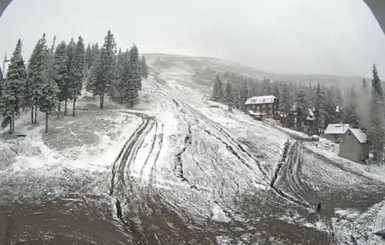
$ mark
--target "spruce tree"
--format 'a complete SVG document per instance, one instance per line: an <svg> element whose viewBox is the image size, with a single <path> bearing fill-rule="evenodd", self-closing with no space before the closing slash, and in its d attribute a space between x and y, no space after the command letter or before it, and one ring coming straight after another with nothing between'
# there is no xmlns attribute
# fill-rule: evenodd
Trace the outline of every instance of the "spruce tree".
<svg viewBox="0 0 385 245"><path fill-rule="evenodd" d="M51 80L50 80L42 86L41 91L41 95L39 101L39 107L41 112L45 113L46 117L46 123L45 132L48 133L48 117L53 114L57 105L57 95L59 91L57 87L56 83Z"/></svg>
<svg viewBox="0 0 385 245"><path fill-rule="evenodd" d="M225 90L225 99L226 105L227 103L230 111L232 110L232 107L234 103L234 96L233 89L230 82L229 81L226 83Z"/></svg>
<svg viewBox="0 0 385 245"><path fill-rule="evenodd" d="M3 85L3 74L0 66L0 99L2 97ZM2 108L0 103L0 110L1 112L1 108Z"/></svg>
<svg viewBox="0 0 385 245"><path fill-rule="evenodd" d="M287 113L290 111L291 107L290 99L289 90L287 83L283 83L283 90L281 94L279 103L281 111Z"/></svg>
<svg viewBox="0 0 385 245"><path fill-rule="evenodd" d="M58 94L58 112L60 115L61 107L61 102L64 101L65 96L68 91L67 80L68 82L67 73L67 47L65 42L60 42L55 51L53 65L54 74L54 78L53 78L57 85L59 91Z"/></svg>
<svg viewBox="0 0 385 245"><path fill-rule="evenodd" d="M218 102L223 100L224 96L223 95L223 87L222 82L218 74L215 79L215 81L213 91L213 97L212 95L213 100Z"/></svg>
<svg viewBox="0 0 385 245"><path fill-rule="evenodd" d="M317 128L324 128L328 125L325 125L325 113L324 98L324 94L322 90L321 89L320 83L317 83L317 86L315 96L315 104L314 102L315 110L316 124Z"/></svg>
<svg viewBox="0 0 385 245"><path fill-rule="evenodd" d="M93 62L92 57L93 59L92 54L91 46L92 45L88 44L86 49L85 52L85 60L86 68L89 70L91 67L93 63L92 60Z"/></svg>
<svg viewBox="0 0 385 245"><path fill-rule="evenodd" d="M96 43L91 46L91 52L92 56L91 67L96 66L98 63L100 59L100 52L99 45L100 44Z"/></svg>
<svg viewBox="0 0 385 245"><path fill-rule="evenodd" d="M9 123L10 127L10 133L13 133L14 129L15 113L19 113L19 110L22 104L24 94L24 90L25 82L27 75L25 66L24 61L21 54L21 40L19 39L17 43L16 48L11 59L8 67L7 76L4 86L4 93L2 97L2 102L4 107L3 112L4 120L2 124L3 126Z"/></svg>
<svg viewBox="0 0 385 245"><path fill-rule="evenodd" d="M120 103L125 103L123 102L127 99L126 96L126 81L125 77L126 73L125 74L125 69L129 69L128 65L129 63L129 57L128 50L123 53L120 49L117 56L116 73L116 83L115 88L117 92L119 95L119 99Z"/></svg>
<svg viewBox="0 0 385 245"><path fill-rule="evenodd" d="M38 42L35 47L29 60L28 67L28 78L25 84L24 95L24 101L26 105L31 107L31 121L33 124L37 124L37 116L40 96L42 87L45 82L46 76L46 72L47 66L46 66L48 54L48 50L46 44L45 33L42 38Z"/></svg>
<svg viewBox="0 0 385 245"><path fill-rule="evenodd" d="M133 80L136 85L136 90L139 91L140 91L142 87L141 80L141 66L139 58L139 53L137 48L134 44L132 48L131 48L129 53L130 57L130 62L132 77Z"/></svg>
<svg viewBox="0 0 385 245"><path fill-rule="evenodd" d="M353 126L354 127L358 127L359 125L359 119L357 113L357 102L358 100L356 92L354 86L352 86L348 94L348 96L346 99L346 106L344 110L344 123L347 123Z"/></svg>
<svg viewBox="0 0 385 245"><path fill-rule="evenodd" d="M384 144L385 131L384 130L384 120L383 97L383 91L381 86L381 82L378 76L376 67L374 64L373 67L372 93L370 113L371 124L369 128L369 138L372 144L372 148L375 152L375 160L381 161L383 160Z"/></svg>
<svg viewBox="0 0 385 245"><path fill-rule="evenodd" d="M76 46L74 57L74 78L71 83L70 88L71 95L73 102L73 116L75 116L75 111L77 97L81 95L82 86L85 74L84 75L85 63L85 50L83 41L82 37L79 37Z"/></svg>
<svg viewBox="0 0 385 245"><path fill-rule="evenodd" d="M240 98L240 106L242 110L245 110L245 103L249 97L249 90L247 86L246 82L244 82L241 87L239 96Z"/></svg>
<svg viewBox="0 0 385 245"><path fill-rule="evenodd" d="M371 98L369 90L370 90L365 79L363 79L362 86L358 94L358 98L360 102L358 105L358 112L360 121L360 125L366 128L370 128L370 110L367 109L371 107Z"/></svg>
<svg viewBox="0 0 385 245"><path fill-rule="evenodd" d="M130 71L129 80L131 81L126 81L129 92L128 93L128 99L130 103L130 106L133 107L134 103L137 99L139 90L141 90L141 77L140 72L139 55L137 47L135 45L130 49L129 56L129 67Z"/></svg>
<svg viewBox="0 0 385 245"><path fill-rule="evenodd" d="M114 67L115 63L115 57L116 47L113 35L109 30L104 43L104 44L100 52L100 56L99 63L97 68L98 70L98 74L96 82L94 85L96 90L100 96L100 108L103 109L104 107L104 98L105 94L113 82L114 80L115 71Z"/></svg>
<svg viewBox="0 0 385 245"><path fill-rule="evenodd" d="M130 55L129 51L126 51L123 56L122 60L123 64L122 63L121 83L119 87L122 91L122 95L123 97L122 102L129 101L132 108L134 100L136 98L137 94L136 88L136 84L134 79L132 79L132 70L130 60Z"/></svg>
<svg viewBox="0 0 385 245"><path fill-rule="evenodd" d="M67 108L68 100L73 98L74 90L75 92L77 84L77 80L76 55L76 44L72 38L71 39L69 43L68 43L66 52L67 56L67 64L66 62L67 70L67 74L66 78L65 87L63 91L64 103L64 115L67 115Z"/></svg>
<svg viewBox="0 0 385 245"><path fill-rule="evenodd" d="M324 95L325 97L323 106L324 114L324 125L326 128L328 124L332 123L336 123L340 122L338 119L336 110L337 106L336 99L337 101L335 94L334 95L335 88L327 88ZM339 107L342 105L338 105Z"/></svg>
<svg viewBox="0 0 385 245"><path fill-rule="evenodd" d="M141 75L143 78L147 78L148 76L148 68L146 60L144 56L142 54L141 63Z"/></svg>
<svg viewBox="0 0 385 245"><path fill-rule="evenodd" d="M297 89L297 93L295 97L296 98L295 101L297 109L297 123L296 127L301 127L307 115L308 109L309 104L306 98L306 94L305 87L304 89L303 87L298 90Z"/></svg>
<svg viewBox="0 0 385 245"><path fill-rule="evenodd" d="M91 66L90 72L88 77L87 80L86 86L86 90L93 93L93 97L94 97L99 94L96 86L97 84L98 79L99 81L98 75L99 77L98 63L97 63L93 66Z"/></svg>

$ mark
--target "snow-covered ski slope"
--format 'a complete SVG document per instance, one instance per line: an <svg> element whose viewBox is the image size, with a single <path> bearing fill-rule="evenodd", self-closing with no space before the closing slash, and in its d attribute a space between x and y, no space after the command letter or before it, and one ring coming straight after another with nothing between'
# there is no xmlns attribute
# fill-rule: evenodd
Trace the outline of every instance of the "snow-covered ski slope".
<svg viewBox="0 0 385 245"><path fill-rule="evenodd" d="M225 105L206 100L204 95L209 95L214 77L204 75L207 68L214 71L233 71L231 63L214 59L152 54L146 56L150 69L150 76L144 82L140 97L141 103L134 108L114 107L105 110L112 115L109 119L116 122L115 128L120 128L116 137L110 138L100 132L100 144L82 147L95 150L88 154L71 154L72 160L66 157L69 151L53 150L45 145L47 151L54 151L56 157L44 157L44 152L34 158L46 159L31 172L44 189L50 191L59 214L71 214L82 220L74 224L54 213L47 214L66 226L66 232L55 228L55 223L38 231L20 224L9 236L11 241L57 239L59 233L64 241L80 241L84 243L133 244L354 244L380 244L381 240L373 233L381 229L384 217L385 179L377 173L385 169L377 166L376 171L338 157L338 146L328 141L309 142L306 135L281 128L271 122L258 122L237 109L230 113ZM22 175L31 179L29 170L18 162L1 170L8 182L0 181L6 198L21 203L30 200L23 197L31 188L18 187L17 179L23 184ZM12 209L11 216L0 216L0 221L14 217L25 222L21 207L16 210ZM42 199L49 199L43 191L36 191L35 196L40 196L37 206L27 209L40 213ZM78 231L80 225L94 227L85 231L85 235L80 235ZM321 213L314 213L314 207L322 201ZM101 143L106 148L103 152L96 152ZM39 178L39 167L47 171ZM54 205L50 201L44 208ZM93 155L92 162L86 159ZM12 193L7 190L17 187Z"/></svg>

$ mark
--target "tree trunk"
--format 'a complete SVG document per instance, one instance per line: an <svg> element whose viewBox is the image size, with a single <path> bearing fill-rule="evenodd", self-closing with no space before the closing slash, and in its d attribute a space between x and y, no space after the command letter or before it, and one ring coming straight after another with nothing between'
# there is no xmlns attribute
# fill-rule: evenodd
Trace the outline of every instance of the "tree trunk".
<svg viewBox="0 0 385 245"><path fill-rule="evenodd" d="M48 112L46 112L46 122L45 133L48 133Z"/></svg>
<svg viewBox="0 0 385 245"><path fill-rule="evenodd" d="M15 111L13 111L12 120L12 134L15 130Z"/></svg>
<svg viewBox="0 0 385 245"><path fill-rule="evenodd" d="M31 109L31 124L34 124L34 107L32 104Z"/></svg>
<svg viewBox="0 0 385 245"><path fill-rule="evenodd" d="M10 134L14 133L12 131L12 118L11 116L9 123L9 127L10 125L9 130L10 128L9 134Z"/></svg>
<svg viewBox="0 0 385 245"><path fill-rule="evenodd" d="M75 108L76 102L76 98L74 95L73 102L73 117L75 117Z"/></svg>
<svg viewBox="0 0 385 245"><path fill-rule="evenodd" d="M60 116L61 108L61 103L59 100L58 105L58 116Z"/></svg>
<svg viewBox="0 0 385 245"><path fill-rule="evenodd" d="M67 114L67 100L68 100L66 97L65 102L64 115L65 117Z"/></svg>
<svg viewBox="0 0 385 245"><path fill-rule="evenodd" d="M104 93L103 91L100 95L100 109L103 109L104 105Z"/></svg>
<svg viewBox="0 0 385 245"><path fill-rule="evenodd" d="M37 124L38 108L37 104L35 107L35 116L34 121L35 119L34 124Z"/></svg>

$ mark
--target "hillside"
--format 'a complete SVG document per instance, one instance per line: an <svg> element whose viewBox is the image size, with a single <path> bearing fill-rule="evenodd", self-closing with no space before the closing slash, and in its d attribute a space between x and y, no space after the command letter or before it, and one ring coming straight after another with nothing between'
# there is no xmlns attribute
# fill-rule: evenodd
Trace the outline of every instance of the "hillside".
<svg viewBox="0 0 385 245"><path fill-rule="evenodd" d="M209 82L213 80L213 74L220 72L231 72L241 75L253 77L258 79L269 78L274 81L290 81L304 84L315 83L320 83L324 85L333 85L343 87L349 87L353 84L361 84L363 77L352 77L322 74L278 74L259 70L230 61L215 58L203 57L197 57L166 54L159 54L156 53L152 54L145 54L146 58L154 69L172 69L176 71L184 71L183 73L187 75L186 71L190 77L204 84L210 84Z"/></svg>

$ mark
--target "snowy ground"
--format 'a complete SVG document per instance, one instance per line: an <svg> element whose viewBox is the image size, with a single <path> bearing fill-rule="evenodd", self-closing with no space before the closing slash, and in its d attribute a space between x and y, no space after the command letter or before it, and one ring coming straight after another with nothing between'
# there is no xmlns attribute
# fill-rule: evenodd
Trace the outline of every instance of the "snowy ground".
<svg viewBox="0 0 385 245"><path fill-rule="evenodd" d="M0 144L0 210L0 243L13 243L26 241L47 242L58 244L78 243L87 244L318 244L380 244L380 239L372 233L384 228L385 204L384 177L376 173L384 169L380 166L363 166L338 157L338 147L329 141L309 142L306 136L279 127L273 123L258 122L237 109L230 113L224 105L202 99L209 89L203 82L196 84L193 76L197 69L205 69L208 64L193 60L184 61L180 58L166 59L162 56L148 59L152 74L143 84L141 103L131 110L108 101L105 111L97 110L97 102L87 95L79 101L79 113L75 119L70 116L58 120L53 118L49 135L42 134L43 126L31 127L28 123L28 115L18 120L17 129L27 137L12 139L3 131ZM313 209L321 201L323 206L322 211L316 214Z"/></svg>

